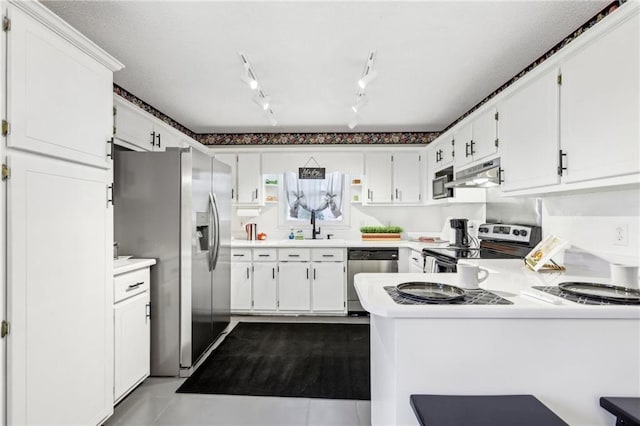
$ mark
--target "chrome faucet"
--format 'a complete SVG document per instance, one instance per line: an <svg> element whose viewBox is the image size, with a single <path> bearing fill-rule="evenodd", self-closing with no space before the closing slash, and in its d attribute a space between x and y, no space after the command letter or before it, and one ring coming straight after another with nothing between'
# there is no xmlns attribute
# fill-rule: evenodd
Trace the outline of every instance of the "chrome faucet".
<svg viewBox="0 0 640 426"><path fill-rule="evenodd" d="M311 215L312 235L312 239L318 239L315 237L321 233L321 230L319 226L316 231L316 214L315 210L311 210Z"/></svg>

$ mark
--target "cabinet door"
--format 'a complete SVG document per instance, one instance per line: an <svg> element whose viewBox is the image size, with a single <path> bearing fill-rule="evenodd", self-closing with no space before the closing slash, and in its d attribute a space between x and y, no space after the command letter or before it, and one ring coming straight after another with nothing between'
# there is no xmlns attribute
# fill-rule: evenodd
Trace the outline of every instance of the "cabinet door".
<svg viewBox="0 0 640 426"><path fill-rule="evenodd" d="M454 162L457 167L471 163L473 161L473 157L471 153L472 131L472 125L470 122L455 131L455 145L454 149L455 155Z"/></svg>
<svg viewBox="0 0 640 426"><path fill-rule="evenodd" d="M252 307L252 275L251 270L252 266L250 262L232 262L230 271L231 281L231 287L230 292L231 303L230 307L232 311L249 311Z"/></svg>
<svg viewBox="0 0 640 426"><path fill-rule="evenodd" d="M236 180L237 175L236 171L237 165L237 155L234 153L215 153L214 158L230 166L231 168L232 192L232 201L237 203L237 178Z"/></svg>
<svg viewBox="0 0 640 426"><path fill-rule="evenodd" d="M564 162L563 182L573 182L640 172L640 128L638 124L639 110L639 62L640 16L636 14L617 27L592 42L561 63L562 77L560 111L560 145L567 155Z"/></svg>
<svg viewBox="0 0 640 426"><path fill-rule="evenodd" d="M394 194L394 203L417 203L421 202L421 186L423 174L421 172L422 162L422 158L419 152L405 152L393 154L393 172Z"/></svg>
<svg viewBox="0 0 640 426"><path fill-rule="evenodd" d="M12 127L7 139L7 146L70 160L103 168L110 167L111 162L107 157L108 147L107 142L112 136L112 72L17 8L8 5L8 14L11 21L11 31L7 38L7 118Z"/></svg>
<svg viewBox="0 0 640 426"><path fill-rule="evenodd" d="M146 116L144 112L137 107L126 102L116 97L115 130L115 137L130 143L148 151L153 151L156 143L156 135L152 121Z"/></svg>
<svg viewBox="0 0 640 426"><path fill-rule="evenodd" d="M114 320L115 326L114 351L115 355L114 364L114 399L117 401L135 385L148 376L150 372L150 322L148 305L150 300L148 291L136 296L125 300L114 305Z"/></svg>
<svg viewBox="0 0 640 426"><path fill-rule="evenodd" d="M107 203L107 171L78 164L22 152L7 155L12 174L7 183L8 270L7 285L9 320L12 328L8 348L7 394L12 396L8 402L8 424L99 424L113 409L113 267L111 223L113 210Z"/></svg>
<svg viewBox="0 0 640 426"><path fill-rule="evenodd" d="M310 307L310 263L306 262L280 262L279 267L278 293L279 307L279 311L308 311Z"/></svg>
<svg viewBox="0 0 640 426"><path fill-rule="evenodd" d="M487 157L497 153L498 147L496 142L497 136L497 131L496 108L490 108L475 119L472 125L472 142L471 151L474 161Z"/></svg>
<svg viewBox="0 0 640 426"><path fill-rule="evenodd" d="M154 148L155 151L164 151L170 147L175 147L182 148L183 146L181 139L181 134L179 131L168 126L155 124L154 128L156 135L156 140Z"/></svg>
<svg viewBox="0 0 640 426"><path fill-rule="evenodd" d="M558 99L557 68L552 68L519 89L500 106L500 122L501 165L504 171L501 189L505 191L518 190L560 183L557 171L558 144Z"/></svg>
<svg viewBox="0 0 640 426"><path fill-rule="evenodd" d="M367 196L366 200L370 203L391 203L393 198L392 195L392 169L391 154L387 152L382 153L368 153L365 157L365 169L367 189Z"/></svg>
<svg viewBox="0 0 640 426"><path fill-rule="evenodd" d="M312 262L312 309L315 311L344 311L345 307L345 291L344 268L344 263L340 262Z"/></svg>
<svg viewBox="0 0 640 426"><path fill-rule="evenodd" d="M237 157L237 177L238 203L247 204L260 204L262 197L261 190L262 186L260 153L239 153Z"/></svg>
<svg viewBox="0 0 640 426"><path fill-rule="evenodd" d="M276 311L277 307L277 262L254 262L253 266L254 270L253 294L254 308L256 310Z"/></svg>
<svg viewBox="0 0 640 426"><path fill-rule="evenodd" d="M455 139L451 133L440 138L432 147L430 145L429 158L429 173L434 172L449 165L453 162L454 156Z"/></svg>

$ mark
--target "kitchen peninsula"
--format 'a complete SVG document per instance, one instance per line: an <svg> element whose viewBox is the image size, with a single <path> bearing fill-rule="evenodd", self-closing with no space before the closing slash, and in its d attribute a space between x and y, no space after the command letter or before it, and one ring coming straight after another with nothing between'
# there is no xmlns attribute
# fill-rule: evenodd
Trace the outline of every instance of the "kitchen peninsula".
<svg viewBox="0 0 640 426"><path fill-rule="evenodd" d="M616 419L598 406L598 398L603 395L632 396L640 393L640 306L585 306L561 299L557 305L522 296L520 292L534 286L552 286L564 281L584 281L605 282L606 278L597 279L570 270L566 273L541 274L525 270L521 261L501 260L473 261L490 270L490 277L480 286L512 303L491 305L406 305L395 303L384 288L411 281L433 281L456 285L456 274L361 274L356 276L355 283L362 305L371 315L371 425L412 425L417 423L409 403L410 394L484 395L532 394L571 425L611 425Z"/></svg>

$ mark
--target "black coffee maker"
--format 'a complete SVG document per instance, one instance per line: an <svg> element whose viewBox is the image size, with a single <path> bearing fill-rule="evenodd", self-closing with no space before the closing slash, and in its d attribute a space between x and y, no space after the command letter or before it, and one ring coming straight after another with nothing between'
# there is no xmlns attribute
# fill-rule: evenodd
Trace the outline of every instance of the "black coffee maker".
<svg viewBox="0 0 640 426"><path fill-rule="evenodd" d="M465 248L469 248L469 238L467 229L468 219L450 219L450 225L453 235L453 242L450 244L455 247Z"/></svg>

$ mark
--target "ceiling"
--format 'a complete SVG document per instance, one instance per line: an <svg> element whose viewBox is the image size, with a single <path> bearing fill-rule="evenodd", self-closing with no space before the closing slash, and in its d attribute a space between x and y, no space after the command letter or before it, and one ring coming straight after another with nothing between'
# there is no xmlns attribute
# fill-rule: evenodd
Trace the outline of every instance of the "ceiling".
<svg viewBox="0 0 640 426"><path fill-rule="evenodd" d="M440 131L606 6L610 1L556 1L325 1L321 2L281 1L44 1L45 5L123 63L127 68L114 74L115 83L197 133L400 131ZM243 69L238 51L247 55L262 87L272 97L272 108L278 124L274 128L257 104L252 101L253 92L240 79ZM362 75L370 50L377 51L374 67L379 76L365 89L369 102L361 111L359 125L351 131L346 125L355 117L351 107L358 91L357 81Z"/></svg>

